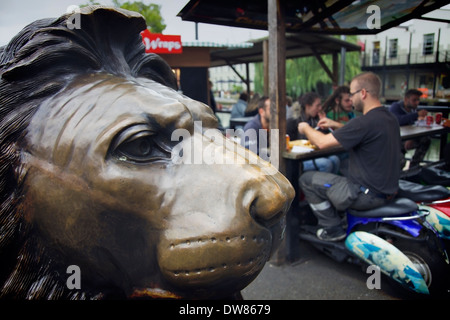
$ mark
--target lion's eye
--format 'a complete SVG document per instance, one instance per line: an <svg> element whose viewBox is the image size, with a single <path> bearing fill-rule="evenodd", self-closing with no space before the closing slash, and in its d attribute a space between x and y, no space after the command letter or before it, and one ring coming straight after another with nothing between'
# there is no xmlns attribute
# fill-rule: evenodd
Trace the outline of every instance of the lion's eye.
<svg viewBox="0 0 450 320"><path fill-rule="evenodd" d="M117 150L122 156L127 156L125 157L130 158L133 160L144 160L151 155L153 148L153 142L151 137L145 136L143 137L138 137L131 141L123 143Z"/></svg>
<svg viewBox="0 0 450 320"><path fill-rule="evenodd" d="M166 152L160 148L154 140L156 134L150 130L144 125L136 125L119 134L112 146L112 154L118 159L124 161L137 162L141 163L159 160L168 158Z"/></svg>

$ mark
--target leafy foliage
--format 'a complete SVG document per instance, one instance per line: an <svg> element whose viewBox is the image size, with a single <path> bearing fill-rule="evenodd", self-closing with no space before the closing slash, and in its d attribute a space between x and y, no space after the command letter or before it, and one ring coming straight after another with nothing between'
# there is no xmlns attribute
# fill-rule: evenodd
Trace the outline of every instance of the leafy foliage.
<svg viewBox="0 0 450 320"><path fill-rule="evenodd" d="M306 92L315 91L318 83L327 84L331 84L332 81L320 64L316 58L312 56L312 57L299 58L286 60L286 94L292 97L298 97ZM359 52L346 52L345 82L349 83L352 78L361 72ZM255 66L255 92L264 92L263 83L264 72L263 67L263 63L257 63ZM322 58L330 70L332 70L332 55L321 55ZM356 43L356 36L351 37L347 37L347 41Z"/></svg>
<svg viewBox="0 0 450 320"><path fill-rule="evenodd" d="M129 1L123 3L119 0L112 0L114 6L124 9L138 12L143 15L146 21L147 27L152 33L162 33L166 26L160 12L161 6L156 4L151 4L147 5L140 1L129 2ZM93 0L88 0L89 4L87 5L99 5L102 4Z"/></svg>

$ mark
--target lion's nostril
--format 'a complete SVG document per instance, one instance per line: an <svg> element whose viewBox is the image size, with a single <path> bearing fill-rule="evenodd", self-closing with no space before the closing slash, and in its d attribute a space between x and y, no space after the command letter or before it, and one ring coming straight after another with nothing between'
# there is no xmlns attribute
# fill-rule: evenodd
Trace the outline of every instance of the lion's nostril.
<svg viewBox="0 0 450 320"><path fill-rule="evenodd" d="M294 197L294 193L288 188L283 187L283 184L280 184L275 178L271 177L260 181L252 186L251 191L246 193L245 202L250 203L249 209L251 217L261 225L265 227L270 227L277 223L286 213Z"/></svg>
<svg viewBox="0 0 450 320"><path fill-rule="evenodd" d="M250 215L253 219L258 220L258 218L256 214L256 203L257 199L258 198L254 199L250 206L249 211Z"/></svg>
<svg viewBox="0 0 450 320"><path fill-rule="evenodd" d="M271 210L270 206L265 207L260 205L258 202L261 199L257 198L251 203L249 211L250 215L256 222L264 227L269 228L278 222L283 216L286 212L283 208L275 213Z"/></svg>
<svg viewBox="0 0 450 320"><path fill-rule="evenodd" d="M277 221L279 219L274 219L268 216L266 212L260 211L262 209L257 209L256 203L258 199L255 199L250 207L249 212L251 217L260 225L267 228L268 227ZM254 238L253 236L253 240L256 240L255 236Z"/></svg>

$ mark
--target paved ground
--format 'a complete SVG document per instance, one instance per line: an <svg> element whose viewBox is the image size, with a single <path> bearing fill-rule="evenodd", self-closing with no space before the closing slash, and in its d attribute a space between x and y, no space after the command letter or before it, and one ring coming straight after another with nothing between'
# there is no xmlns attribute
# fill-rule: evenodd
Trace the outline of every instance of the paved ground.
<svg viewBox="0 0 450 320"><path fill-rule="evenodd" d="M317 250L308 243L299 241L299 258L292 264L276 266L268 262L258 277L246 288L241 292L245 300L334 300L338 299L351 300L396 300L404 298L394 291L388 282L382 280L380 289L368 289L366 282L369 276L361 267L353 264L337 262Z"/></svg>

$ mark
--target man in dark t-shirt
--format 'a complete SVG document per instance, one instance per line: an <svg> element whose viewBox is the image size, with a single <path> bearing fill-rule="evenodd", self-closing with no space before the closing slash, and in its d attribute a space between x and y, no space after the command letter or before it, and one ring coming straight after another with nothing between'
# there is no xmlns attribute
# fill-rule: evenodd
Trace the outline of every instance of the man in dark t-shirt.
<svg viewBox="0 0 450 320"><path fill-rule="evenodd" d="M393 194L397 191L399 174L400 158L400 131L395 119L385 107L381 106L371 110L361 117L352 120L352 124L335 131L333 134L336 139L345 149L349 151L349 170L347 176L351 181L362 185L377 193L388 194Z"/></svg>
<svg viewBox="0 0 450 320"><path fill-rule="evenodd" d="M381 82L378 76L371 72L358 75L352 81L350 85L351 91L350 95L356 111L361 111L363 115L351 120L341 128L329 134L324 134L305 123L299 123L298 128L299 132L307 136L311 143L321 148L325 148L340 145L349 152L349 169L346 177L320 172L305 172L300 178L300 185L311 208L318 219L319 228L317 232L318 239L332 241L337 241L345 238L345 232L341 225L341 219L337 211L342 211L348 208L359 210L366 210L378 207L389 202L397 192L400 173L401 142L399 125L396 117L380 104L379 97Z"/></svg>

